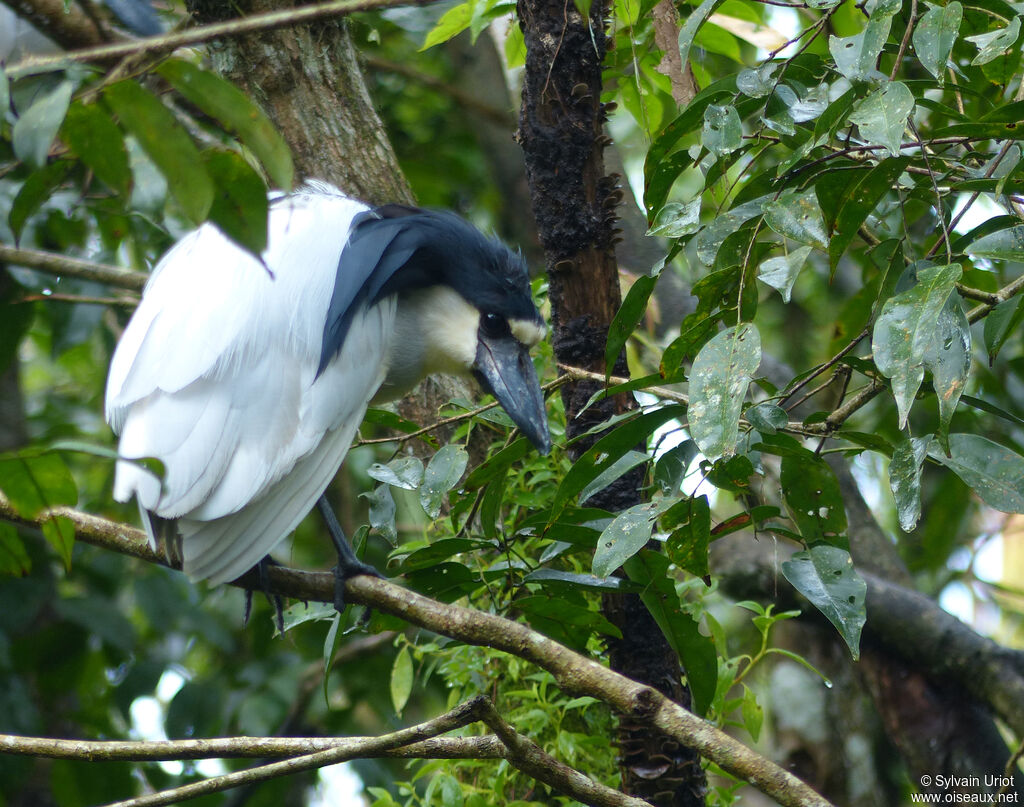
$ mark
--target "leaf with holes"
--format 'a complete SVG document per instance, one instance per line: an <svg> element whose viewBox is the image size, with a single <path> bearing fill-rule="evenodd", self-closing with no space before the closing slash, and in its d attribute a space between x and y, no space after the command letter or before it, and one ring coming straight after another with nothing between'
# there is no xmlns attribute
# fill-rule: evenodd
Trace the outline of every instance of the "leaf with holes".
<svg viewBox="0 0 1024 807"><path fill-rule="evenodd" d="M908 437L895 445L889 468L890 487L896 504L899 523L903 532L911 532L916 526L921 514L921 473L931 436L922 438L912 438Z"/></svg>
<svg viewBox="0 0 1024 807"><path fill-rule="evenodd" d="M701 142L710 152L718 157L727 155L742 145L742 126L738 112L734 106L725 106L711 105L705 111Z"/></svg>
<svg viewBox="0 0 1024 807"><path fill-rule="evenodd" d="M661 513L674 503L675 499L666 498L634 506L618 514L603 532L598 540L592 564L592 573L599 577L606 577L622 566L625 561L641 550L651 538L655 522Z"/></svg>
<svg viewBox="0 0 1024 807"><path fill-rule="evenodd" d="M850 649L854 660L859 659L859 641L866 618L865 602L867 586L854 567L848 551L833 546L819 544L806 551L796 553L790 560L783 562L782 569L784 577L823 614L832 622Z"/></svg>
<svg viewBox="0 0 1024 807"><path fill-rule="evenodd" d="M926 369L931 372L933 387L937 396L940 421L938 439L947 448L948 431L953 414L967 383L971 359L971 336L970 325L960 303L959 295L951 294L940 312L935 325L936 333L924 353L923 362Z"/></svg>
<svg viewBox="0 0 1024 807"><path fill-rule="evenodd" d="M711 461L734 454L738 437L739 421L749 382L760 365L761 357L760 337L756 326L750 323L742 323L718 334L702 347L692 365L690 376L688 421L691 435L705 456Z"/></svg>
<svg viewBox="0 0 1024 807"><path fill-rule="evenodd" d="M841 38L833 35L829 37L829 49L835 60L837 68L842 75L851 81L864 81L877 72L876 65L888 36L891 25L891 16L875 15L870 18L865 29L858 34Z"/></svg>
<svg viewBox="0 0 1024 807"><path fill-rule="evenodd" d="M370 477L386 484L408 490L416 490L420 485L423 478L423 462L416 457L399 457L386 464L375 463L366 471Z"/></svg>
<svg viewBox="0 0 1024 807"><path fill-rule="evenodd" d="M902 82L889 82L881 89L874 91L854 108L849 117L850 121L857 124L862 137L870 143L885 146L893 156L898 156L909 117L915 107L915 100L911 91Z"/></svg>
<svg viewBox="0 0 1024 807"><path fill-rule="evenodd" d="M836 476L825 461L808 451L801 451L783 456L781 465L780 482L784 499L792 519L804 539L809 543L820 541L833 542L846 531L847 521L844 502Z"/></svg>
<svg viewBox="0 0 1024 807"><path fill-rule="evenodd" d="M1021 22L1021 17L1014 17L1008 26L991 32L965 37L967 41L974 43L980 51L971 62L972 66L978 66L986 64L1003 55L1016 41L1020 34Z"/></svg>
<svg viewBox="0 0 1024 807"><path fill-rule="evenodd" d="M899 412L899 428L905 428L911 406L923 379L926 354L935 350L935 342L940 338L938 326L939 316L962 273L959 263L918 269L916 285L886 301L874 326L872 344L875 364L883 375L892 380L892 389Z"/></svg>
<svg viewBox="0 0 1024 807"><path fill-rule="evenodd" d="M767 204L764 209L764 221L774 231L795 241L825 250L828 245L828 238L825 231L821 208L813 188L803 192L793 191L784 192L779 198Z"/></svg>
<svg viewBox="0 0 1024 807"><path fill-rule="evenodd" d="M949 456L934 439L928 447L929 456L954 472L963 481L990 507L1006 513L1024 513L1024 457L1008 448L979 435L969 434L950 434L949 439Z"/></svg>
<svg viewBox="0 0 1024 807"><path fill-rule="evenodd" d="M912 40L915 52L923 67L942 83L946 72L946 66L954 43L958 35L963 15L962 4L956 0L952 0L945 7L933 6L923 15L914 29Z"/></svg>
<svg viewBox="0 0 1024 807"><path fill-rule="evenodd" d="M790 301L792 288L801 268L812 250L812 246L803 246L787 254L767 259L758 265L758 279L779 291L785 303Z"/></svg>
<svg viewBox="0 0 1024 807"><path fill-rule="evenodd" d="M777 63L766 62L754 69L743 69L736 76L736 87L738 91L750 97L755 98L767 96L772 90L776 83L773 74L778 66Z"/></svg>

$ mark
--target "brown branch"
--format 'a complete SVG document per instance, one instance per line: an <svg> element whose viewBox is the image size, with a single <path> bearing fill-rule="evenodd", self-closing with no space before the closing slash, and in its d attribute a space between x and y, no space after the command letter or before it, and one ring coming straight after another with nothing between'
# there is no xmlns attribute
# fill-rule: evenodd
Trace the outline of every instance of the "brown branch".
<svg viewBox="0 0 1024 807"><path fill-rule="evenodd" d="M426 5L434 0L331 0L323 3L252 15L244 18L201 26L183 31L119 43L84 48L56 56L30 58L9 67L6 71L9 78L60 68L74 62L108 62L132 55L167 53L181 47L198 45L217 39L295 26L314 21L355 12L399 6Z"/></svg>
<svg viewBox="0 0 1024 807"><path fill-rule="evenodd" d="M97 263L68 257L60 254L31 249L21 249L0 243L0 263L12 264L63 277L72 277L101 283L135 291L141 291L149 277L147 274L110 265Z"/></svg>
<svg viewBox="0 0 1024 807"><path fill-rule="evenodd" d="M114 38L101 31L95 22L74 3L67 3L63 0L3 0L14 12L61 46L67 48L81 48L95 46Z"/></svg>
<svg viewBox="0 0 1024 807"><path fill-rule="evenodd" d="M415 625L466 643L494 648L523 658L548 671L564 691L571 694L590 694L633 720L641 720L698 751L730 773L747 782L784 805L795 807L825 807L829 803L802 781L651 688L624 677L538 633L525 626L495 615L435 601L383 579L360 575L346 581L346 601L366 605ZM20 515L0 496L0 519L37 527L48 518L58 515L72 520L79 541L165 566L166 559L151 546L143 531L67 507L56 507L28 518ZM331 573L313 573L278 567L269 568L268 591L295 599L333 603L335 579ZM246 575L232 584L243 586L255 583Z"/></svg>
<svg viewBox="0 0 1024 807"><path fill-rule="evenodd" d="M380 757L457 759L466 758L507 758L508 754L501 740L492 735L454 738L433 737L392 748L381 748L378 737L236 737L188 740L144 741L90 741L0 734L0 753L15 755L86 761L170 761L212 759L276 758L296 757L331 749L349 749L351 753L346 759Z"/></svg>

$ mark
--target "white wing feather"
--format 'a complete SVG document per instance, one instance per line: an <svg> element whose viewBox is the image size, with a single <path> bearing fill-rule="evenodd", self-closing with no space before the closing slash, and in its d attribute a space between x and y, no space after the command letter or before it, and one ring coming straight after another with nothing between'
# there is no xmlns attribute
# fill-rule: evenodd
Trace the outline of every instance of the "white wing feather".
<svg viewBox="0 0 1024 807"><path fill-rule="evenodd" d="M143 507L165 518L178 519L187 574L220 583L246 572L294 529L325 489L343 459L369 402L383 380L395 310L393 300L358 314L340 354L318 375L323 327L351 220L367 207L323 186L275 203L269 219L268 245L262 264L208 224L181 240L159 263L113 357L107 385L107 419L121 435L120 454L127 459L157 457L166 465L163 483L135 462L117 462L114 497L124 502L135 494Z"/></svg>

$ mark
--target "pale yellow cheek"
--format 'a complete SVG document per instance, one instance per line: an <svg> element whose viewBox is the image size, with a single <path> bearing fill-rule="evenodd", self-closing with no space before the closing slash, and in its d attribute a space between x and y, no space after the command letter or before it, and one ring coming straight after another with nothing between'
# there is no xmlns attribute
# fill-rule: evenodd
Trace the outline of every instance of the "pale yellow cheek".
<svg viewBox="0 0 1024 807"><path fill-rule="evenodd" d="M544 338L546 334L546 328L534 321L530 320L525 320L511 319L509 322L510 329L514 337L522 344L530 348L534 346Z"/></svg>

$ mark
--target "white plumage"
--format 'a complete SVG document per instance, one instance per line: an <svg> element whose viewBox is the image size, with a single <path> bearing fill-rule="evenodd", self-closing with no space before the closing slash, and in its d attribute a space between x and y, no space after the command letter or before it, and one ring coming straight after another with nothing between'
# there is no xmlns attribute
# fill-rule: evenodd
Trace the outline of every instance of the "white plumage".
<svg viewBox="0 0 1024 807"><path fill-rule="evenodd" d="M137 496L141 509L179 522L185 571L193 578L221 582L237 578L261 560L309 512L343 460L368 403L385 378L395 316L394 297L359 309L344 345L319 376L323 330L341 256L353 218L369 208L319 184L274 203L269 219L268 245L261 264L208 224L187 236L160 261L113 357L106 393L106 418L121 436L119 454L127 460L157 456L167 469L163 482L135 462L118 461L113 495L121 502Z"/></svg>

